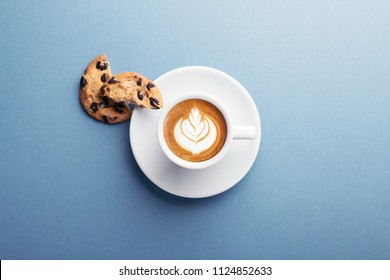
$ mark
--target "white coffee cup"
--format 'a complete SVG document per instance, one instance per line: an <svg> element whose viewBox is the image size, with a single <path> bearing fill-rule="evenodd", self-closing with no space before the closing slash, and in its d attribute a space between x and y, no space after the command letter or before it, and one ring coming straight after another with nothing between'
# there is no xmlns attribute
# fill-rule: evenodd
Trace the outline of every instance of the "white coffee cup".
<svg viewBox="0 0 390 280"><path fill-rule="evenodd" d="M223 158L228 152L233 140L244 139L254 139L256 136L256 130L254 126L238 126L234 125L230 116L229 112L221 102L208 94L198 92L194 92L182 95L162 107L157 126L157 133L159 142L162 150L167 157L174 163L184 168L191 169L200 169L209 167L215 164ZM225 143L217 154L208 160L197 162L188 161L181 158L172 152L165 140L164 133L164 125L166 117L173 107L179 103L189 99L198 99L206 101L214 105L222 114L225 120L227 132Z"/></svg>

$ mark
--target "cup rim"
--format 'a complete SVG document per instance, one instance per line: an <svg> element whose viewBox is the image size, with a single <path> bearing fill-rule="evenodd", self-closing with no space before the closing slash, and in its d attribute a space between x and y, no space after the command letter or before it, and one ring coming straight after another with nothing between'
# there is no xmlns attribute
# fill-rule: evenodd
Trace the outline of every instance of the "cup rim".
<svg viewBox="0 0 390 280"><path fill-rule="evenodd" d="M208 94L201 92L190 92L179 96L173 100L167 105L163 107L157 123L157 129L158 141L163 152L171 161L179 166L189 169L201 169L212 166L222 159L226 154L229 149L231 143L233 139L233 131L232 122L229 114L227 110L223 104L219 101L213 97ZM216 155L209 159L204 161L197 162L193 162L185 160L173 153L166 143L164 135L164 122L167 115L173 107L179 103L189 99L199 99L204 100L214 105L222 114L225 120L227 131L225 142L220 151Z"/></svg>

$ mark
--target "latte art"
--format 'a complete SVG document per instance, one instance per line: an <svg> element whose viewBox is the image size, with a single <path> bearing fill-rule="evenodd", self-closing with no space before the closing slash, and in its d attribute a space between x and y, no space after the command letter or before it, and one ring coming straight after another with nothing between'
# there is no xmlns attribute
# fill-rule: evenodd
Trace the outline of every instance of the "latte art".
<svg viewBox="0 0 390 280"><path fill-rule="evenodd" d="M209 102L201 99L187 99L175 105L168 113L164 121L164 139L169 149L177 156L184 160L195 162L205 161L215 156L223 147L226 139L227 129L225 120L219 109Z"/></svg>
<svg viewBox="0 0 390 280"><path fill-rule="evenodd" d="M194 154L199 154L199 153L208 149L213 145L216 140L217 136L216 128L214 123L211 119L206 116L203 116L200 111L196 108L192 108L189 117L185 119L181 118L177 123L174 130L174 136L176 141L180 146Z"/></svg>

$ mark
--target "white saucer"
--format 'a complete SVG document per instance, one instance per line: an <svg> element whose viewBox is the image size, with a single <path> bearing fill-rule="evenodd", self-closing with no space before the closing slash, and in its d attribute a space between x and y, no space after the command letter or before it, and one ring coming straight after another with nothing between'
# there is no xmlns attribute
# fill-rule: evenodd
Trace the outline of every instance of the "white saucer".
<svg viewBox="0 0 390 280"><path fill-rule="evenodd" d="M202 92L207 93L220 100L230 112L234 125L251 125L256 127L256 138L252 140L234 140L227 155L216 164L206 169L194 170L185 169L174 164L164 155L157 139L157 122L160 114L160 110L149 110L136 108L133 113L129 129L131 147L135 158L140 168L151 181L162 189L174 195L191 198L199 198L212 196L225 191L239 182L249 171L255 160L260 146L261 132L260 118L255 104L250 95L242 85L230 76L216 69L198 66L190 66L173 70L162 75L154 81L162 93L164 105L168 105L175 96L191 92Z"/></svg>

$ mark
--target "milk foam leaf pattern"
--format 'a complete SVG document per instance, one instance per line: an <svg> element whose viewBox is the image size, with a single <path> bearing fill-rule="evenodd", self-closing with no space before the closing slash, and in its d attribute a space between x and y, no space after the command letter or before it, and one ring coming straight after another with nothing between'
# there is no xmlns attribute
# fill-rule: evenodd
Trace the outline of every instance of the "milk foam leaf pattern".
<svg viewBox="0 0 390 280"><path fill-rule="evenodd" d="M193 153L194 154L198 154L206 150L212 146L215 142L217 137L217 131L216 127L214 123L211 119L206 116L203 116L201 112L196 108L192 108L191 112L188 118L182 118L175 124L174 134L176 142L183 148Z"/></svg>

